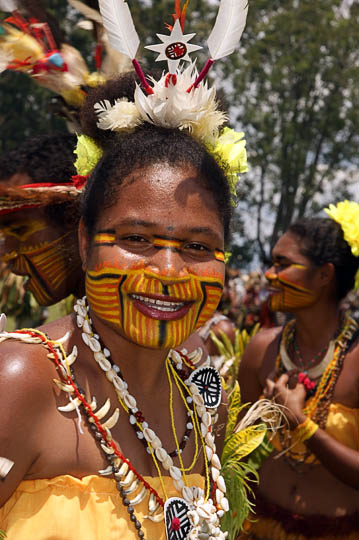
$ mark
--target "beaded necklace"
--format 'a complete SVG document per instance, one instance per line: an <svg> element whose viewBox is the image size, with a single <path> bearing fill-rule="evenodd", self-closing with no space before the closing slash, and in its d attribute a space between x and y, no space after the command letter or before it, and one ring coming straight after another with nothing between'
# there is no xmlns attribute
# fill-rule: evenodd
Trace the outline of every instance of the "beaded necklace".
<svg viewBox="0 0 359 540"><path fill-rule="evenodd" d="M93 353L95 359L114 387L120 404L129 415L129 418L134 417L138 428L143 433L161 481L160 464L171 476L176 489L182 493L183 499L175 497L166 500L164 509L167 538L171 538L176 530L178 539L187 538L197 540L204 534L223 540L226 535L219 529L219 519L230 507L225 496L226 486L223 478L220 473L220 463L216 450L212 428L212 417L209 410L216 410L221 398L220 377L214 368L202 366L192 372L184 382L178 373L182 368L183 362L192 367L183 355L172 350L172 359L166 358L166 369L170 386L170 405L172 429L176 444L177 455L180 462L180 468L173 465L172 459L163 447L155 432L136 418L137 406L135 398L129 394L127 384L119 375L119 370L115 370L102 349L98 335L93 332L91 320L89 316L85 298L77 301L74 309L77 315L77 324L82 331L82 339ZM186 408L194 422L203 451L206 475L206 490L196 487L192 488L188 486L185 473L193 467L198 455L197 446L192 465L187 470L183 465L180 448L174 424L172 401L172 389L171 374L185 404ZM118 419L118 408L103 426L109 429L114 426ZM212 477L212 490L210 494L209 470ZM192 414L188 401L195 403ZM103 437L105 442L101 444L103 450L108 442L107 438ZM165 498L166 494L162 482Z"/></svg>
<svg viewBox="0 0 359 540"><path fill-rule="evenodd" d="M109 463L106 469L99 471L101 475L113 474L123 503L140 539L145 539L142 527L134 512L134 506L143 501L148 491L149 495L149 515L144 517L156 522L165 519L166 532L168 540L199 540L205 537L223 540L227 537L219 528L219 520L229 508L228 501L224 495L226 488L223 478L220 473L220 462L215 452L214 438L209 424L205 440L205 463L211 467L212 484L211 499L205 498L203 490L198 487L183 486L182 491L183 499L174 496L164 502L157 492L141 475L121 452L112 437L111 428L116 424L117 409L108 420L101 422L109 410L108 400L97 410L97 403L94 397L90 403L86 402L85 393L76 382L73 365L77 357L77 349L75 345L70 355L66 355L62 343L68 339L68 334L56 341L50 339L41 331L34 329L24 329L10 333L6 333L1 336L1 341L8 339L16 339L26 343L41 344L49 351L47 356L54 362L61 380L53 379L57 386L68 395L69 401L67 405L57 408L62 412L81 411L89 423L90 431ZM208 376L214 368L200 367L192 373L188 382L193 400L197 411L208 406L197 388L212 384ZM201 429L203 431L203 420L207 417L203 414ZM113 371L112 376L107 378L112 379L116 375Z"/></svg>
<svg viewBox="0 0 359 540"><path fill-rule="evenodd" d="M303 410L304 414L316 423L321 429L325 429L330 404L332 400L336 383L341 372L346 354L358 335L358 324L352 318L347 317L338 336L334 341L335 345L332 357L323 372L311 395L307 396L306 404ZM283 450L286 450L284 457L287 461L297 472L301 472L300 470L301 464L313 461L311 451L307 448L305 452L299 452L292 449L293 443L289 430L279 430L279 436ZM292 321L284 328L281 342L280 351L276 360L276 368L280 374L287 370L287 365L284 364L282 356L282 344L287 343L288 333L291 332L294 322ZM298 382L302 382L298 376Z"/></svg>

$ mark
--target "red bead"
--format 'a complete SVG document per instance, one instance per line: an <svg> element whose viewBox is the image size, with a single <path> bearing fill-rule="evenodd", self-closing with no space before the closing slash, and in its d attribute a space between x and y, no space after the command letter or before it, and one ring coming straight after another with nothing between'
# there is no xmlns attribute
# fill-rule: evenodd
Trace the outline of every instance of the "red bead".
<svg viewBox="0 0 359 540"><path fill-rule="evenodd" d="M177 531L180 529L180 521L178 517L173 517L171 525L172 530Z"/></svg>

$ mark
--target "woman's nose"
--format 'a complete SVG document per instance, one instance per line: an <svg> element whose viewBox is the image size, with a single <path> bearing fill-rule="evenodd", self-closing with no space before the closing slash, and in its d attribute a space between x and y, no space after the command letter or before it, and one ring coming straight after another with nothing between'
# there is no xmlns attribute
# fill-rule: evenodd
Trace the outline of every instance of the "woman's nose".
<svg viewBox="0 0 359 540"><path fill-rule="evenodd" d="M189 277L189 273L180 251L176 249L167 247L160 247L151 258L145 268L145 274L150 275L148 274L154 275L155 274L158 279L167 283L170 281L179 281L177 280L186 281Z"/></svg>

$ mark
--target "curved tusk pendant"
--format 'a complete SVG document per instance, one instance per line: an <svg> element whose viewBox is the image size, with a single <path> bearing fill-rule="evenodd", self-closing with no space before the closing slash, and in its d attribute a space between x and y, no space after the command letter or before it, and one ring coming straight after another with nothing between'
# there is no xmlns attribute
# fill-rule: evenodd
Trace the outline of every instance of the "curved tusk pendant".
<svg viewBox="0 0 359 540"><path fill-rule="evenodd" d="M111 432L109 428L105 428L105 429L107 436L108 441L111 442L112 440L112 436Z"/></svg>
<svg viewBox="0 0 359 540"><path fill-rule="evenodd" d="M63 383L60 381L56 379L53 379L53 381L58 387L61 390L68 393L72 393L74 392L74 388L70 385Z"/></svg>
<svg viewBox="0 0 359 540"><path fill-rule="evenodd" d="M64 336L56 340L54 340L58 343L62 344L68 340L70 335L70 334L69 330Z"/></svg>
<svg viewBox="0 0 359 540"><path fill-rule="evenodd" d="M113 448L109 448L106 446L102 444L101 443L101 447L103 451L107 454L111 455L115 453L114 452Z"/></svg>
<svg viewBox="0 0 359 540"><path fill-rule="evenodd" d="M106 469L100 470L98 471L101 476L105 476L113 474L112 473L112 465L109 465Z"/></svg>
<svg viewBox="0 0 359 540"><path fill-rule="evenodd" d="M123 476L124 475L128 473L129 467L127 463L125 462L124 461L116 474L115 472L115 476L116 480L121 480Z"/></svg>
<svg viewBox="0 0 359 540"><path fill-rule="evenodd" d="M102 425L102 426L105 430L107 428L112 429L116 424L119 418L119 410L117 407L114 412L110 418L105 422Z"/></svg>
<svg viewBox="0 0 359 540"><path fill-rule="evenodd" d="M159 505L159 504L156 499L156 498L153 493L151 493L149 498L149 502L148 504L149 508L149 512L152 514L154 513Z"/></svg>
<svg viewBox="0 0 359 540"><path fill-rule="evenodd" d="M147 491L147 487L143 487L139 494L133 499L131 500L130 498L130 504L135 505L139 504L145 499Z"/></svg>
<svg viewBox="0 0 359 540"><path fill-rule="evenodd" d="M125 489L124 489L123 493L127 495L131 495L130 494L135 492L137 489L139 485L139 481L137 478L130 486L129 488Z"/></svg>
<svg viewBox="0 0 359 540"><path fill-rule="evenodd" d="M95 395L92 399L91 404L90 402L90 407L93 412L96 409L97 405L97 401Z"/></svg>
<svg viewBox="0 0 359 540"><path fill-rule="evenodd" d="M0 457L0 480L3 480L8 474L14 465L14 462L4 457Z"/></svg>
<svg viewBox="0 0 359 540"><path fill-rule="evenodd" d="M74 363L77 358L78 352L76 345L74 345L74 346L71 353L67 356L66 361L66 363L70 366Z"/></svg>
<svg viewBox="0 0 359 540"><path fill-rule="evenodd" d="M71 412L73 411L82 403L80 399L78 398L76 398L68 403L66 406L57 407L59 411L64 412Z"/></svg>
<svg viewBox="0 0 359 540"><path fill-rule="evenodd" d="M47 358L48 358L52 360L56 359L55 358L55 357L54 353L49 353L47 354Z"/></svg>
<svg viewBox="0 0 359 540"><path fill-rule="evenodd" d="M102 419L108 412L110 409L111 405L110 398L107 398L107 399L104 404L95 414L96 415L98 419Z"/></svg>
<svg viewBox="0 0 359 540"><path fill-rule="evenodd" d="M124 480L119 482L122 487L129 487L133 482L136 477L132 470L130 470Z"/></svg>

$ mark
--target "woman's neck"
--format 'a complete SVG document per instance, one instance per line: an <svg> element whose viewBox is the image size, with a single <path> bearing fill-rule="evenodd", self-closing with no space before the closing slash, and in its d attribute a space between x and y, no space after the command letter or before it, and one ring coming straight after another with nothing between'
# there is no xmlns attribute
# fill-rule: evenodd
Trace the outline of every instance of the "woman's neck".
<svg viewBox="0 0 359 540"><path fill-rule="evenodd" d="M141 388L146 393L154 388L158 388L166 378L165 361L169 350L161 349L154 349L142 347L132 342L121 335L115 330L101 321L95 314L91 313L91 317L95 328L106 348L110 351L112 360L116 364L120 367L123 376L130 387L136 386Z"/></svg>
<svg viewBox="0 0 359 540"><path fill-rule="evenodd" d="M309 309L296 312L296 338L298 343L305 347L312 348L320 348L329 342L336 333L340 325L341 317L338 302L328 302L315 305Z"/></svg>

